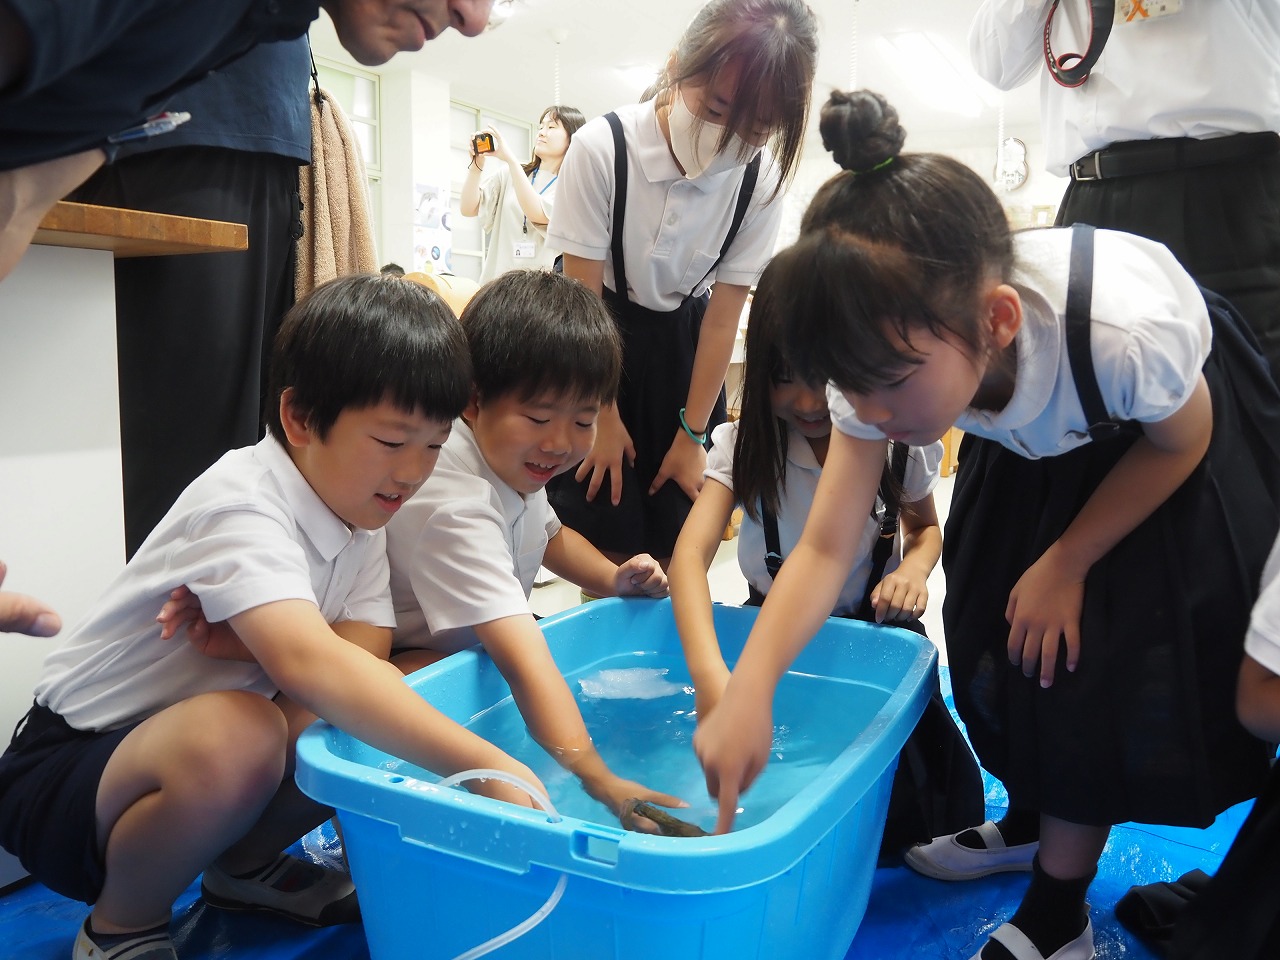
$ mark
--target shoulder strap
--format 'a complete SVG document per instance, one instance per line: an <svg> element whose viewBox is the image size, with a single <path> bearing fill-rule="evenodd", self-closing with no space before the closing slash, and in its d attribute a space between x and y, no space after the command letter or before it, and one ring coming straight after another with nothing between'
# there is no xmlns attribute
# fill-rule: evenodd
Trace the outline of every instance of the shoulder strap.
<svg viewBox="0 0 1280 960"><path fill-rule="evenodd" d="M624 301L628 300L625 266L623 251L623 233L628 182L628 163L625 137L620 119L615 112L609 112L604 116L612 129L614 144L614 165L615 191L613 217L611 232L611 254L616 292Z"/></svg>
<svg viewBox="0 0 1280 960"><path fill-rule="evenodd" d="M781 553L779 532L776 515L761 504L761 522L763 528L766 552L765 557L765 565L771 579L776 578L784 559Z"/></svg>
<svg viewBox="0 0 1280 960"><path fill-rule="evenodd" d="M878 498L885 506L884 515L881 519L879 535L872 549L870 569L861 606L857 615L859 619L870 621L874 619L874 611L870 602L871 594L883 578L885 569L891 555L897 532L900 508L897 497L891 496L883 477ZM890 441L890 472L895 479L900 492L905 482L905 473L910 451L909 444Z"/></svg>
<svg viewBox="0 0 1280 960"><path fill-rule="evenodd" d="M1094 255L1094 227L1077 223L1072 228L1071 246L1065 322L1068 358L1073 378L1087 422L1091 440L1107 439L1116 435L1121 428L1108 414L1098 385L1091 350L1091 314Z"/></svg>
<svg viewBox="0 0 1280 960"><path fill-rule="evenodd" d="M716 260L701 280L694 288L703 283L727 253L738 233L753 194L758 178L761 162L761 155L757 154L746 166L737 197L734 214L730 226Z"/></svg>

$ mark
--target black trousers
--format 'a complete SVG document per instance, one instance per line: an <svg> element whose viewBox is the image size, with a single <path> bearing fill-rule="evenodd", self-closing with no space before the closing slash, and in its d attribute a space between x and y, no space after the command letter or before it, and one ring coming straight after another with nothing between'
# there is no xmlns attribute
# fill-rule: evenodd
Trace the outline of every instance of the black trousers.
<svg viewBox="0 0 1280 960"><path fill-rule="evenodd" d="M1280 378L1280 153L1170 172L1069 183L1056 219L1059 225L1081 223L1138 234L1165 244L1200 285L1225 297L1239 310L1258 339L1274 375Z"/></svg>
<svg viewBox="0 0 1280 960"><path fill-rule="evenodd" d="M177 147L129 157L104 168L69 198L83 202L248 224L249 250L241 252L120 259L115 266L117 334L126 551L131 556L187 485L225 452L260 440L265 370L276 329L293 300L295 226L298 222L297 162L290 158L218 148Z"/></svg>

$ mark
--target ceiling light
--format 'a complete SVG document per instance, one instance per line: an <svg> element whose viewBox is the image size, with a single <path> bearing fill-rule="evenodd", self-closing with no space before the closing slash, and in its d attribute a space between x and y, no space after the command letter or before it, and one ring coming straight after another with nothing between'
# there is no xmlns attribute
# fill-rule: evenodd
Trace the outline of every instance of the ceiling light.
<svg viewBox="0 0 1280 960"><path fill-rule="evenodd" d="M922 31L904 31L882 35L877 41L881 53L920 99L941 110L971 117L978 117L992 101L993 93L944 41Z"/></svg>

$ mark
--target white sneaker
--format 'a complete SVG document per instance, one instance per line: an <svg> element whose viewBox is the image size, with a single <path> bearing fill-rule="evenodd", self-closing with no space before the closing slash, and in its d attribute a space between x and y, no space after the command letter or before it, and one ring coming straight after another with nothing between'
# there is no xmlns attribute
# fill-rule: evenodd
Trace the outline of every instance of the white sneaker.
<svg viewBox="0 0 1280 960"><path fill-rule="evenodd" d="M72 960L177 960L177 956L167 930L159 932L140 933L136 938L108 948L101 947L91 939L88 918L81 927L73 947Z"/></svg>
<svg viewBox="0 0 1280 960"><path fill-rule="evenodd" d="M1006 846L995 824L989 820L974 828L986 845L986 849L972 849L957 842L958 833L940 837L908 849L904 856L906 864L923 875L942 880L953 881L969 880L1004 872L1030 871L1039 846L1038 841L1018 845Z"/></svg>
<svg viewBox="0 0 1280 960"><path fill-rule="evenodd" d="M989 938L1003 945L1013 956L1016 960L1095 960L1096 956L1091 920L1088 920L1085 929L1080 936L1065 945L1048 957L1044 957L1032 942L1020 929L1009 923L1005 923L994 931ZM980 951L970 960L982 960Z"/></svg>

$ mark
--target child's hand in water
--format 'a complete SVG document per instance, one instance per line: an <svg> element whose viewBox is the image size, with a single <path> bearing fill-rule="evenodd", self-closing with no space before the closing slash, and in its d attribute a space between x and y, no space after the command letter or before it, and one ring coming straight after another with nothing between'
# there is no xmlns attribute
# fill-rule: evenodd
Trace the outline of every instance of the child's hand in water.
<svg viewBox="0 0 1280 960"><path fill-rule="evenodd" d="M616 596L644 596L661 599L669 594L667 577L659 563L647 554L640 554L629 559L617 567L614 584Z"/></svg>
<svg viewBox="0 0 1280 960"><path fill-rule="evenodd" d="M914 571L899 567L882 579L872 592L870 601L875 611L875 618L877 623L890 623L917 619L924 614L928 602L927 576L921 577Z"/></svg>
<svg viewBox="0 0 1280 960"><path fill-rule="evenodd" d="M1008 652L1010 663L1020 665L1025 676L1033 677L1039 667L1040 686L1047 689L1054 681L1060 646L1065 638L1065 662L1068 672L1075 672L1080 656L1080 624L1083 602L1085 572L1075 570L1064 560L1055 544L1023 574L1011 592L1005 615L1010 625Z"/></svg>
<svg viewBox="0 0 1280 960"><path fill-rule="evenodd" d="M734 686L742 678L734 677L715 711L704 723L700 723L694 737L694 750L703 768L709 795L718 799L719 811L715 834L730 832L737 813L739 796L751 785L766 765L773 740L771 705L773 690L756 691Z"/></svg>
<svg viewBox="0 0 1280 960"><path fill-rule="evenodd" d="M210 623L205 619L199 598L184 585L173 590L155 620L162 625L161 640L173 639L182 627L186 628L185 641L203 655L215 659L245 662L255 662L255 658L227 622Z"/></svg>
<svg viewBox="0 0 1280 960"><path fill-rule="evenodd" d="M628 812L627 801L637 799L670 808L685 808L689 805L679 798L652 790L634 781L624 779L611 773L607 773L590 779L582 778L584 790L592 797L607 806L626 828L640 832L657 834L661 832L656 824L646 818L631 816L629 821L624 822L623 817Z"/></svg>

